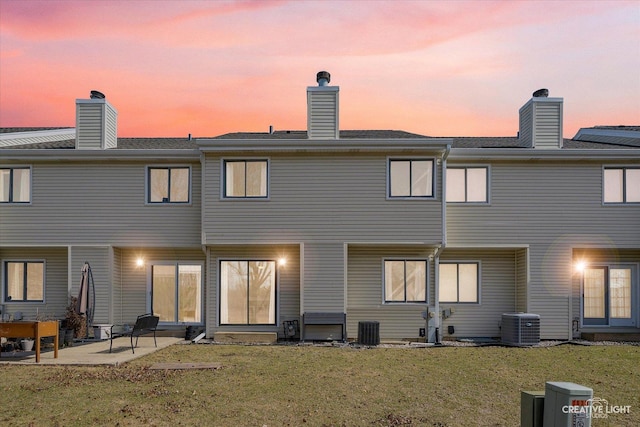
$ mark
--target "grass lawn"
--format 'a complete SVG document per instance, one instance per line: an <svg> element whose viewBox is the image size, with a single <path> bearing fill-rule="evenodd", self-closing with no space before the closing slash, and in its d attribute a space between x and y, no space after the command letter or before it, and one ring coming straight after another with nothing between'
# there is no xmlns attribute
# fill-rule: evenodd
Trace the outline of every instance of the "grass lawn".
<svg viewBox="0 0 640 427"><path fill-rule="evenodd" d="M606 399L610 405L631 405L631 414L612 414L606 419L593 420L592 426L640 426L640 347L624 345L604 346L583 346L567 345L539 348L465 347L421 348L380 348L368 349L298 346L180 345L175 345L120 367L77 367L0 365L0 424L26 426L152 425L167 426L190 425L235 426L380 426L412 425L425 426L518 426L520 421L520 390L544 390L545 381L570 381L593 388L595 397ZM224 367L216 370L153 371L147 368L156 362L220 362Z"/></svg>

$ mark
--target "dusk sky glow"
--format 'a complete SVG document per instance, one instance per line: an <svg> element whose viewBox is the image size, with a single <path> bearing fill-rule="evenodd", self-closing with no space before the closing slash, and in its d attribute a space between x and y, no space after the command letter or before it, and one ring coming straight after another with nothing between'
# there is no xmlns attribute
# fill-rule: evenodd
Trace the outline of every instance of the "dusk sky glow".
<svg viewBox="0 0 640 427"><path fill-rule="evenodd" d="M75 126L75 99L86 99L92 89L101 91L118 111L118 132L121 137L213 136L228 132L267 132L271 124L277 130L306 130L306 86L315 86L316 71L327 70L332 74L331 85L340 86L340 129L395 129L432 136L515 136L518 129L518 110L537 88L548 88L552 97L564 97L564 137L573 137L579 128L600 125L640 125L640 1L167 1L60 1L0 0L0 127Z"/></svg>

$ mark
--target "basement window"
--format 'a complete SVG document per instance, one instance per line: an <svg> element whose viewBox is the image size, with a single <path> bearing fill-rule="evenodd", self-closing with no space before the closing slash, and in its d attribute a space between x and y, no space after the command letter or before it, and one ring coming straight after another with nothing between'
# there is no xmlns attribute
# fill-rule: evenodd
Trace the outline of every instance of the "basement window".
<svg viewBox="0 0 640 427"><path fill-rule="evenodd" d="M434 193L433 187L434 179L434 159L389 159L388 166L388 194L390 198L432 198Z"/></svg>
<svg viewBox="0 0 640 427"><path fill-rule="evenodd" d="M4 303L23 302L44 302L45 265L44 261L4 261Z"/></svg>
<svg viewBox="0 0 640 427"><path fill-rule="evenodd" d="M384 260L384 299L386 303L410 302L417 303L425 303L427 300L427 260Z"/></svg>
<svg viewBox="0 0 640 427"><path fill-rule="evenodd" d="M24 167L4 168L4 167L0 169L0 203L29 203L31 200L31 167Z"/></svg>
<svg viewBox="0 0 640 427"><path fill-rule="evenodd" d="M175 203L185 204L190 202L190 167L148 167L147 180L148 184L147 197L147 202L152 204Z"/></svg>
<svg viewBox="0 0 640 427"><path fill-rule="evenodd" d="M603 191L603 199L604 203L640 203L640 168L618 167L620 168L605 168L603 175L604 186Z"/></svg>

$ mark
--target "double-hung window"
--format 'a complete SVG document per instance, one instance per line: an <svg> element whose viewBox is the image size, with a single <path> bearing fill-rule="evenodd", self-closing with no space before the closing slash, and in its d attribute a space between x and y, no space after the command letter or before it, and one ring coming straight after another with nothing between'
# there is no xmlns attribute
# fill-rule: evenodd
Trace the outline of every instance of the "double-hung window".
<svg viewBox="0 0 640 427"><path fill-rule="evenodd" d="M384 299L386 303L406 302L425 303L427 300L427 260L384 260Z"/></svg>
<svg viewBox="0 0 640 427"><path fill-rule="evenodd" d="M431 198L434 194L434 159L389 159L388 170L388 195L392 198Z"/></svg>
<svg viewBox="0 0 640 427"><path fill-rule="evenodd" d="M4 302L44 302L45 267L45 261L4 261L4 268L5 275L4 280Z"/></svg>
<svg viewBox="0 0 640 427"><path fill-rule="evenodd" d="M479 303L479 262L470 262L468 263L440 263L439 268L439 302L452 303Z"/></svg>
<svg viewBox="0 0 640 427"><path fill-rule="evenodd" d="M224 198L268 198L268 160L260 159L258 160L224 160L223 165L224 176L223 185L224 187L223 192Z"/></svg>
<svg viewBox="0 0 640 427"><path fill-rule="evenodd" d="M264 260L229 260L220 262L220 324L227 325L276 325L276 261Z"/></svg>
<svg viewBox="0 0 640 427"><path fill-rule="evenodd" d="M604 180L603 197L604 203L640 203L640 167L613 167L611 168L604 168Z"/></svg>
<svg viewBox="0 0 640 427"><path fill-rule="evenodd" d="M447 193L446 196L447 202L474 203L484 203L488 202L488 167L452 167L447 169L446 177L447 177L446 189Z"/></svg>
<svg viewBox="0 0 640 427"><path fill-rule="evenodd" d="M153 167L148 167L148 194L147 199L148 203L190 203L190 167Z"/></svg>
<svg viewBox="0 0 640 427"><path fill-rule="evenodd" d="M31 167L2 167L0 170L0 203L29 203L31 200Z"/></svg>

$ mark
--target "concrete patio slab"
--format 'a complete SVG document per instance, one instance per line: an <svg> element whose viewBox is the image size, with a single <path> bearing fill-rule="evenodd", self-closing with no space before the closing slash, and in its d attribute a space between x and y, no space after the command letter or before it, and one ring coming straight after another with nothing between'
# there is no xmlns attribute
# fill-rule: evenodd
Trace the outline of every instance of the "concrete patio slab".
<svg viewBox="0 0 640 427"><path fill-rule="evenodd" d="M0 353L0 364L45 365L109 365L116 366L149 354L182 341L182 338L172 337L157 337L157 349L154 345L153 336L144 336L139 338L138 345L135 349L135 354L131 352L130 339L126 337L114 339L112 352L109 354L109 340L95 341L76 343L72 346L60 349L58 359L54 358L54 350L42 351L40 363L35 363L35 352L17 352L13 354Z"/></svg>

